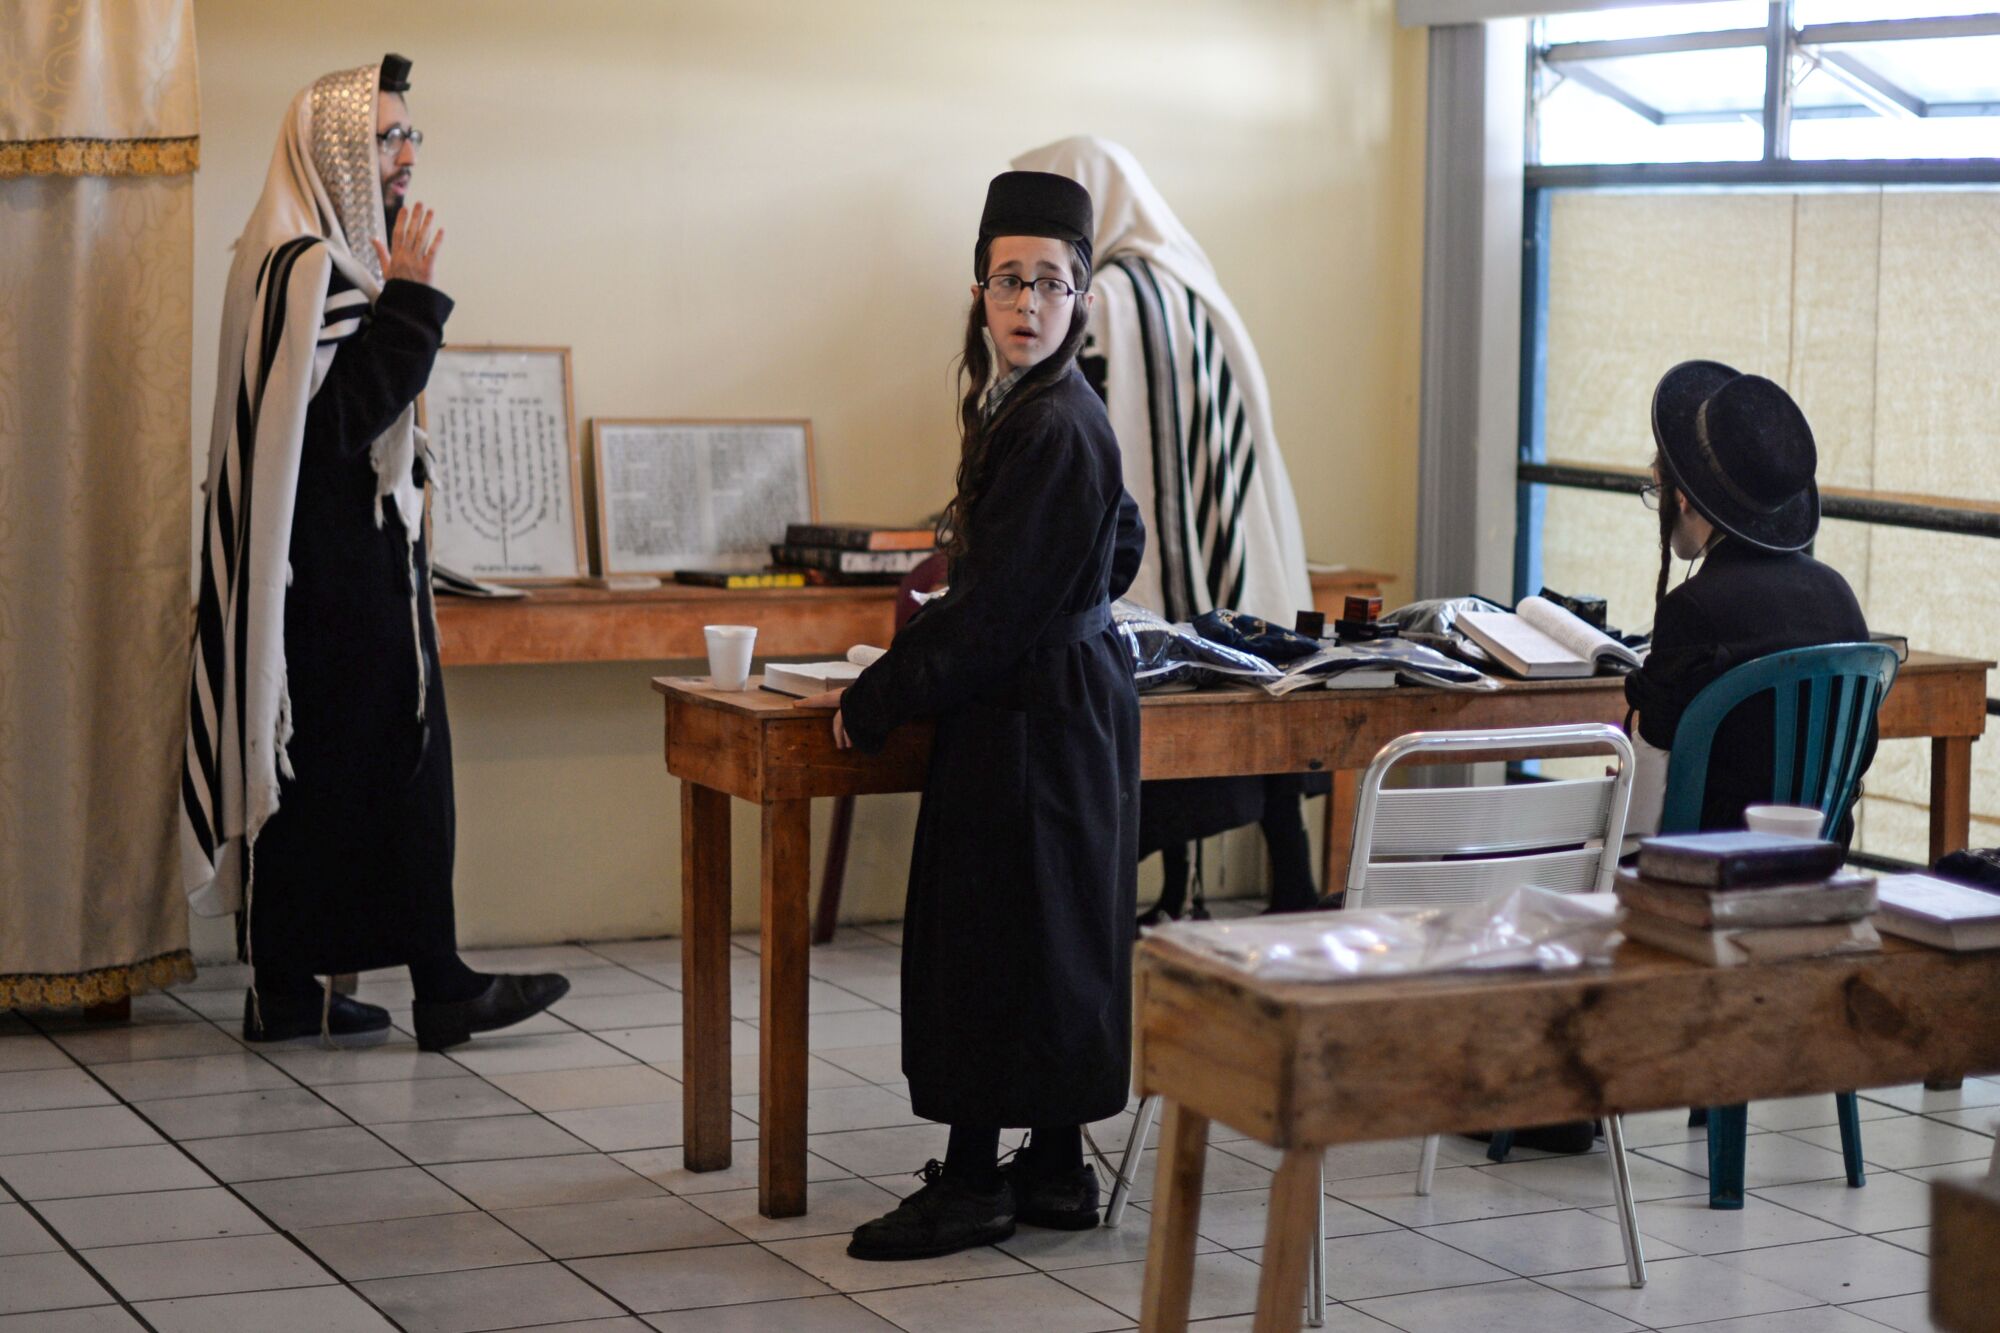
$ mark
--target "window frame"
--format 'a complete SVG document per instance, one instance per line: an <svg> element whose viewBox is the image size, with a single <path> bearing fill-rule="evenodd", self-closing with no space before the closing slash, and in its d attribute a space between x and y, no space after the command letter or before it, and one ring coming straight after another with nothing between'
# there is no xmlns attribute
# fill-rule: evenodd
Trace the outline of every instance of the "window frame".
<svg viewBox="0 0 2000 1333"><path fill-rule="evenodd" d="M2000 159L1791 159L1791 73L1801 51L1838 42L2000 35L2000 13L1950 18L1911 18L1795 27L1792 0L1772 0L1766 28L1544 45L1537 25L1529 52L1522 252L1520 427L1516 479L1514 590L1517 599L1539 589L1543 486L1636 494L1647 479L1644 471L1549 460L1546 453L1548 262L1552 196L1562 191L1841 186L2000 185ZM1536 116L1548 65L1580 60L1759 44L1767 49L1762 161L1539 165L1536 160L1539 138ZM2000 538L2000 503L1828 488L1821 491L1824 517L1952 534ZM1886 857L1856 857L1884 866L1914 868ZM2000 698L1987 698L1987 714L2000 717ZM1895 91L1875 89L1893 100Z"/></svg>

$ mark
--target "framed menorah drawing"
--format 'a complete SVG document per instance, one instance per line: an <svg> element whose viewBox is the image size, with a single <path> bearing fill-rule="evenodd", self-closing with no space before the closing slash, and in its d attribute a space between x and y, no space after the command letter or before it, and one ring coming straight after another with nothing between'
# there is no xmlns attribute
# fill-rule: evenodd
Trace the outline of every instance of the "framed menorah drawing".
<svg viewBox="0 0 2000 1333"><path fill-rule="evenodd" d="M787 524L812 522L818 517L810 421L798 419L591 419L598 566L603 575L666 574L682 569L754 569L770 564L772 544L784 541Z"/></svg>
<svg viewBox="0 0 2000 1333"><path fill-rule="evenodd" d="M511 583L572 582L588 574L568 347L448 346L439 352L419 408L430 438L432 550L437 563L475 578Z"/></svg>

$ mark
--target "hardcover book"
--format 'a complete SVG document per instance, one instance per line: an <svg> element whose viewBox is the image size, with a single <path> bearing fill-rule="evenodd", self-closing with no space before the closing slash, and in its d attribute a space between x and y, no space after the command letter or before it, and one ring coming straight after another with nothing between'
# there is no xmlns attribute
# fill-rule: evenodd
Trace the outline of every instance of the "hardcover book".
<svg viewBox="0 0 2000 1333"><path fill-rule="evenodd" d="M1628 908L1697 928L1801 925L1852 920L1868 916L1877 906L1875 876L1865 871L1844 869L1825 880L1725 890L1648 879L1631 868L1620 868L1614 888L1621 903Z"/></svg>
<svg viewBox="0 0 2000 1333"><path fill-rule="evenodd" d="M1628 911L1618 927L1626 936L1656 948L1712 966L1734 966L1752 962L1773 962L1787 959L1879 951L1882 942L1874 926L1867 920L1792 926L1703 929L1641 912Z"/></svg>
<svg viewBox="0 0 2000 1333"><path fill-rule="evenodd" d="M930 556L932 550L857 551L815 546L776 544L772 547L773 564L817 569L846 574L871 573L891 573L899 575L909 572Z"/></svg>
<svg viewBox="0 0 2000 1333"><path fill-rule="evenodd" d="M929 551L936 546L936 534L932 529L920 527L882 527L859 524L833 523L790 523L786 529L784 543L788 545L830 548L859 551Z"/></svg>
<svg viewBox="0 0 2000 1333"><path fill-rule="evenodd" d="M1637 869L1647 878L1723 889L1794 883L1828 877L1844 862L1845 852L1837 843L1742 831L1725 831L1657 836L1641 839Z"/></svg>
<svg viewBox="0 0 2000 1333"><path fill-rule="evenodd" d="M1928 875L1915 873L1882 877L1878 884L1879 909L1875 919L1879 929L1945 950L1963 951L2000 947L2000 895Z"/></svg>

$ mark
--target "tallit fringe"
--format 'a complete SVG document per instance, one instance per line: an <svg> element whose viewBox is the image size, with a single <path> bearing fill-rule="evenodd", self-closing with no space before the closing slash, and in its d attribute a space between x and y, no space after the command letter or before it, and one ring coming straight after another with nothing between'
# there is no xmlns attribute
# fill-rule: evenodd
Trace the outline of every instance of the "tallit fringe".
<svg viewBox="0 0 2000 1333"><path fill-rule="evenodd" d="M428 667L422 640L421 590L417 584L416 541L413 535L406 548L410 585L413 638L417 662L417 695L416 718L420 723L425 719L427 698ZM378 505L378 522L381 509Z"/></svg>
<svg viewBox="0 0 2000 1333"><path fill-rule="evenodd" d="M264 1028L255 973L254 942L255 835L245 831L246 859L244 894L244 961L251 970L250 996L251 1018L255 1031L261 1034Z"/></svg>

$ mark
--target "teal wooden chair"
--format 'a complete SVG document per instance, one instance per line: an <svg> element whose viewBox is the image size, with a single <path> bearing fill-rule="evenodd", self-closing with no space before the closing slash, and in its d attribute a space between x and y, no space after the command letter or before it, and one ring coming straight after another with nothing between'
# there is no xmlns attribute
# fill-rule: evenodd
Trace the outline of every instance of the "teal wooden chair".
<svg viewBox="0 0 2000 1333"><path fill-rule="evenodd" d="M1669 761L1660 825L1662 832L1688 832L1699 828L1712 745L1718 726L1740 705L1766 692L1773 694L1775 755L1772 803L1817 807L1823 814L1821 837L1830 837L1855 799L1861 761L1879 707L1896 674L1897 660L1890 647L1854 642L1791 650L1765 656L1730 670L1698 694L1680 719ZM1742 1209L1747 1127L1746 1104L1706 1108L1711 1209ZM1847 1183L1856 1189L1865 1183L1857 1102L1853 1092L1835 1094Z"/></svg>

